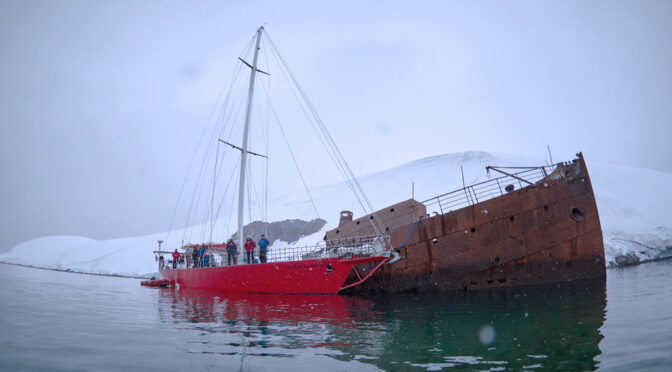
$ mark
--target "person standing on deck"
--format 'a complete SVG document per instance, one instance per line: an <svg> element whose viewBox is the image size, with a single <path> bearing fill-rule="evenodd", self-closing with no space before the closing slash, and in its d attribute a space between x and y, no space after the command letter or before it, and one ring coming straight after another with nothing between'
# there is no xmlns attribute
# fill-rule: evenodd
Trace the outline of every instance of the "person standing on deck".
<svg viewBox="0 0 672 372"><path fill-rule="evenodd" d="M192 247L193 253L192 251L192 256L193 266L191 267L195 268L198 267L198 252L196 248L194 247Z"/></svg>
<svg viewBox="0 0 672 372"><path fill-rule="evenodd" d="M260 263L266 263L267 261L267 256L266 258L267 253L267 249L270 242L266 239L264 234L261 234L261 238L258 242L259 248L259 257Z"/></svg>
<svg viewBox="0 0 672 372"><path fill-rule="evenodd" d="M227 257L227 265L231 265L232 259L235 265L237 265L237 246L233 239L234 238L229 238L226 245Z"/></svg>
<svg viewBox="0 0 672 372"><path fill-rule="evenodd" d="M198 249L198 263L199 261L198 267L203 267L203 257L205 253L206 249L206 245L204 244L202 244Z"/></svg>
<svg viewBox="0 0 672 372"><path fill-rule="evenodd" d="M210 265L210 260L211 256L210 252L206 251L203 256L204 262L203 266L205 267L209 267Z"/></svg>
<svg viewBox="0 0 672 372"><path fill-rule="evenodd" d="M248 236L246 242L245 240L244 247L245 247L247 260L249 264L253 264L254 262L254 248L256 247L256 243L253 241L251 236Z"/></svg>
<svg viewBox="0 0 672 372"><path fill-rule="evenodd" d="M180 254L176 248L172 254L173 260L173 269L175 269L177 268L177 264L180 256Z"/></svg>

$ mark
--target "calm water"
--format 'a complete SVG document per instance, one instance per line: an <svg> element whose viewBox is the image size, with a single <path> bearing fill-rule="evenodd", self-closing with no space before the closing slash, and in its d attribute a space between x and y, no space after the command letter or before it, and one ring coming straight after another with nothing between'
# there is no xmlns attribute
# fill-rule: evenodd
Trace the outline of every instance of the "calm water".
<svg viewBox="0 0 672 372"><path fill-rule="evenodd" d="M625 269L608 270L607 283L581 283L577 285L432 295L406 295L371 298L336 296L288 295L233 295L215 292L145 288L133 279L93 276L0 265L0 370L287 370L298 371L442 370L519 370L549 369L572 370L672 370L672 259Z"/></svg>

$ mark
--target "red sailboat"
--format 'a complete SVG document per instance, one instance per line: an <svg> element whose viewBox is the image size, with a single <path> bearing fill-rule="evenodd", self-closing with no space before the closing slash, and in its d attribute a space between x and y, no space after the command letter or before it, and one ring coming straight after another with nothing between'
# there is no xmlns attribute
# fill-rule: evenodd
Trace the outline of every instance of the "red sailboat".
<svg viewBox="0 0 672 372"><path fill-rule="evenodd" d="M175 269L168 265L160 269L161 276L174 287L180 287L221 290L231 292L258 293L325 294L334 294L340 291L363 283L387 261L390 251L385 250L386 243L380 236L366 236L353 239L321 242L311 247L290 247L274 250L267 263L246 264L222 266L212 266L224 263L226 255L223 249L223 244L212 244L206 246L211 257L207 267L202 263L195 263L188 258L189 254L181 254ZM373 269L361 275L355 265L366 263L375 265ZM193 246L185 246L185 253L197 248ZM162 254L171 253L159 250L154 253ZM346 281L350 275L350 281Z"/></svg>
<svg viewBox="0 0 672 372"><path fill-rule="evenodd" d="M182 252L161 251L161 240L158 251L154 251L160 258L158 267L163 280L175 288L179 287L222 290L232 292L267 293L310 293L333 294L364 282L390 258L389 240L379 220L372 219L371 224L375 234L361 237L350 237L346 240L322 241L311 247L298 247L290 246L272 249L262 263L249 262L237 266L237 259L232 262L224 244L203 243L199 244L182 244ZM256 43L252 64L240 58L241 62L251 69L247 99L242 144L238 146L220 139L214 142L220 142L240 151L237 248L242 250L244 243L243 223L246 177L249 156L268 157L248 150L249 132L256 73L269 74L257 68L262 35L267 35L261 26L256 33ZM332 158L365 210L372 209L350 169L306 97L285 63L286 70L313 114L328 148ZM360 275L354 265L366 264L374 270L367 270L366 275ZM173 253L175 258L170 264L164 265L163 255ZM267 39L277 56L278 52L269 37ZM211 205L210 213L215 211Z"/></svg>

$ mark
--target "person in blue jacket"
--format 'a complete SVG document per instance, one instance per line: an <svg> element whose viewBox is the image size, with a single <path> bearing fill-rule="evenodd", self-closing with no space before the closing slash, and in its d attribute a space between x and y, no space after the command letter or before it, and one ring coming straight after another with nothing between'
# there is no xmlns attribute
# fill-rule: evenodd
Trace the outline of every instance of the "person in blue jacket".
<svg viewBox="0 0 672 372"><path fill-rule="evenodd" d="M199 267L203 267L203 257L207 248L205 244L203 244L198 250Z"/></svg>
<svg viewBox="0 0 672 372"><path fill-rule="evenodd" d="M259 250L259 257L260 263L266 263L267 261L267 251L269 243L270 242L266 239L264 234L261 234L261 238L258 242Z"/></svg>
<svg viewBox="0 0 672 372"><path fill-rule="evenodd" d="M203 259L203 266L206 267L210 267L210 259L211 255L210 253L206 251L204 254Z"/></svg>

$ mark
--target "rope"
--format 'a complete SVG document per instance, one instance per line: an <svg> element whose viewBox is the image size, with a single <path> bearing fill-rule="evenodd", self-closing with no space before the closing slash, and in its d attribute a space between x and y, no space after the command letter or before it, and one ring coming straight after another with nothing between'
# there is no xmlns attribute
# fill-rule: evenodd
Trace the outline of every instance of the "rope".
<svg viewBox="0 0 672 372"><path fill-rule="evenodd" d="M265 32L275 56L281 61L280 65L284 67L295 87L303 99L315 122L315 124L309 117L309 121L318 135L318 137L322 143L328 150L329 155L344 179L346 183L353 193L358 202L366 214L372 214L375 219L375 224L373 219L369 220L374 230L377 234L381 234L384 230L383 225L378 216L373 213L373 208L370 202L353 173L332 137L326 128L315 108L300 85L284 59L280 54L278 49L270 37L267 32ZM308 116L302 104L301 106L308 118ZM293 88L292 93L296 96ZM319 136L320 132L323 137ZM285 71L282 70L285 76ZM317 123L317 128L314 127Z"/></svg>
<svg viewBox="0 0 672 372"><path fill-rule="evenodd" d="M191 159L182 183L171 217L165 240L167 246L179 204L190 173L195 160L199 149L208 127L207 124L203 129L197 145ZM225 100L223 111L225 108L231 95L231 90L233 89L234 83L238 78L241 68L241 64L236 64L236 67L227 81L231 83L229 86L229 91ZM248 53L255 39L255 34L250 39L250 40L240 53L244 54ZM207 123L211 122L216 111L216 104L209 116ZM225 89L218 94L217 102L221 98L225 91ZM188 226L189 217L187 217L187 221L185 221L185 226ZM221 110L220 115L217 119L221 118ZM217 120L216 123L220 121L221 120Z"/></svg>
<svg viewBox="0 0 672 372"><path fill-rule="evenodd" d="M210 140L205 148L202 161L201 166L195 178L196 182L194 186L194 191L187 214L185 226L189 226L196 221L202 198L201 197L205 183L203 182L207 161L211 153L214 142ZM225 112L232 112L228 109L231 104L232 93L236 85L236 81L240 83L242 81L241 77L242 65L238 64L236 68L236 72L222 109L217 121L213 127L210 138L216 137L216 133L221 133L227 127L229 122L224 115ZM193 230L195 226L184 230L183 239L187 241L191 240L191 235L195 233ZM207 213L203 218L204 224L207 218ZM219 132L217 129L221 126L222 128ZM196 151L200 148L200 141ZM230 125L231 131L234 125ZM237 89L242 89L242 85Z"/></svg>
<svg viewBox="0 0 672 372"><path fill-rule="evenodd" d="M297 171L307 194L315 212L318 218L320 218L320 216L316 206L300 168L295 156L289 143L283 128L278 117L274 107L269 99L268 103L275 119L276 123L281 133ZM266 92L267 96L269 93L267 90Z"/></svg>
<svg viewBox="0 0 672 372"><path fill-rule="evenodd" d="M423 217L422 215L414 224L403 242L401 244L396 250L397 253L399 253L401 249L408 240L419 224Z"/></svg>

